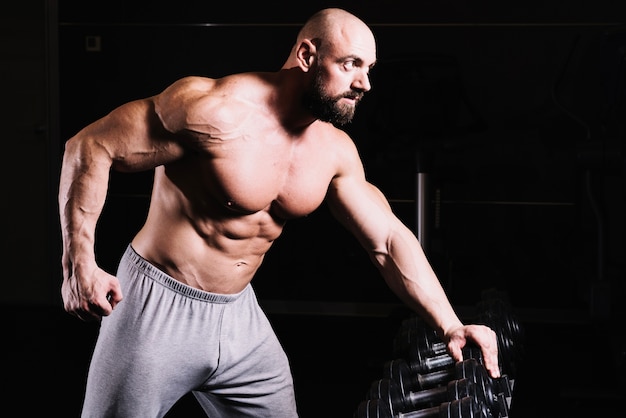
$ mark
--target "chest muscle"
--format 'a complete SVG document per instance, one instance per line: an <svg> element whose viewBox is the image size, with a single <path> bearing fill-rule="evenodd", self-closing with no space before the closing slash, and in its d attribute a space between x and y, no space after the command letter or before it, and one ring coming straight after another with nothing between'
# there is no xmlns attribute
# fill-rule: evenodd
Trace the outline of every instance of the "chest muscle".
<svg viewBox="0 0 626 418"><path fill-rule="evenodd" d="M285 219L307 215L318 207L323 200L334 172L328 161L307 151L281 146L258 146L242 144L229 144L220 148L218 152L194 154L182 160L180 169L172 168L168 171L181 181L179 188L185 188L189 191L185 194L198 210L203 206L209 213L211 204L221 206L233 211L248 214L266 210L275 216Z"/></svg>

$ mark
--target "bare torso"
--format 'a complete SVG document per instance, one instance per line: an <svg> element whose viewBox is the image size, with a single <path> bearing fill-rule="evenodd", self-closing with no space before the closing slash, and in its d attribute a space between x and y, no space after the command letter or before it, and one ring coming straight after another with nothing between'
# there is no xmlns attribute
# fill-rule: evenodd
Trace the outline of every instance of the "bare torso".
<svg viewBox="0 0 626 418"><path fill-rule="evenodd" d="M132 243L137 252L176 279L194 287L217 293L234 293L243 289L251 280L272 243L280 234L287 219L307 215L322 203L329 184L338 171L340 150L348 139L327 123L316 122L296 134L284 130L271 108L260 105L266 98L262 87L255 97L238 100L234 106L232 98L211 98L199 106L199 111L205 113L206 123L193 127L193 132L185 139L188 150L181 159L156 168L150 210L145 224ZM235 86L235 91L226 89L226 95L241 93ZM221 122L212 123L211 116L217 107L215 118ZM223 120L233 120L230 125L223 124Z"/></svg>

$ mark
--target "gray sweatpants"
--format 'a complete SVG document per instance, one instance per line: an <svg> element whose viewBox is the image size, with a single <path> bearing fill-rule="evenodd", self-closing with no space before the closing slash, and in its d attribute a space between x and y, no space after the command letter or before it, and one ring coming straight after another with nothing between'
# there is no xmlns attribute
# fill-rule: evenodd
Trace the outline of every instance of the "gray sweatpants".
<svg viewBox="0 0 626 418"><path fill-rule="evenodd" d="M239 294L227 295L205 292L182 284L158 269L140 256L129 245L120 263L117 276L121 283L124 299L109 316L103 318L90 366L82 417L116 417L141 418L162 417L184 395L192 391L209 418L239 417L293 418L297 416L291 371L288 359L267 318L258 305L254 291L250 285Z"/></svg>

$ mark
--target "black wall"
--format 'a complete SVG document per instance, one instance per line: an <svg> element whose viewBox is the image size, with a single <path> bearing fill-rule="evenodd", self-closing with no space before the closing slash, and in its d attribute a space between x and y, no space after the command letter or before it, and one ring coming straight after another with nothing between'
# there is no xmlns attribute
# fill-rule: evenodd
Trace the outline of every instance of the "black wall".
<svg viewBox="0 0 626 418"><path fill-rule="evenodd" d="M316 9L335 5L348 8L370 23L379 41L379 64L371 76L374 88L363 103L353 124L347 127L362 154L369 178L386 192L396 213L415 229L416 160L429 181L427 252L454 304L465 319L483 290L494 287L507 293L526 331L526 352L511 417L616 416L623 410L626 355L624 328L624 115L624 1L420 1L281 3L236 4L204 1L127 1L27 0L2 6L0 40L3 97L1 117L4 135L2 256L5 279L0 303L5 357L2 405L27 417L58 412L63 416L78 416L87 366L98 324L78 322L60 307L60 245L56 192L63 141L80 128L125 101L156 93L180 76L191 74L217 76L234 71L279 69L300 25ZM293 364L302 417L349 417L388 357L397 323L397 303L354 240L321 208L307 218L290 222L254 282ZM111 192L98 232L98 258L110 270L145 216L151 174L112 177ZM170 416L202 416L182 408ZM34 389L40 402L31 401Z"/></svg>

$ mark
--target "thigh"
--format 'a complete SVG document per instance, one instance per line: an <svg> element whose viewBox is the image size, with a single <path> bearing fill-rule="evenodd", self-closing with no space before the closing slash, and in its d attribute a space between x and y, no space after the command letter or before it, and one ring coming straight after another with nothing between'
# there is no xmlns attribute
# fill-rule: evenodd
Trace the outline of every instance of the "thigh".
<svg viewBox="0 0 626 418"><path fill-rule="evenodd" d="M190 298L134 271L129 276L120 270L118 274L124 293L124 299L108 317L103 318L90 366L82 416L149 417L163 416L180 397L202 384L218 366L220 323L223 305L209 304L203 301Z"/></svg>
<svg viewBox="0 0 626 418"><path fill-rule="evenodd" d="M297 417L293 382L289 360L270 323L258 305L253 291L249 287L250 291L234 304L225 309L221 333L220 363L216 372L200 390L193 393L210 417L212 412L216 416L290 418Z"/></svg>

